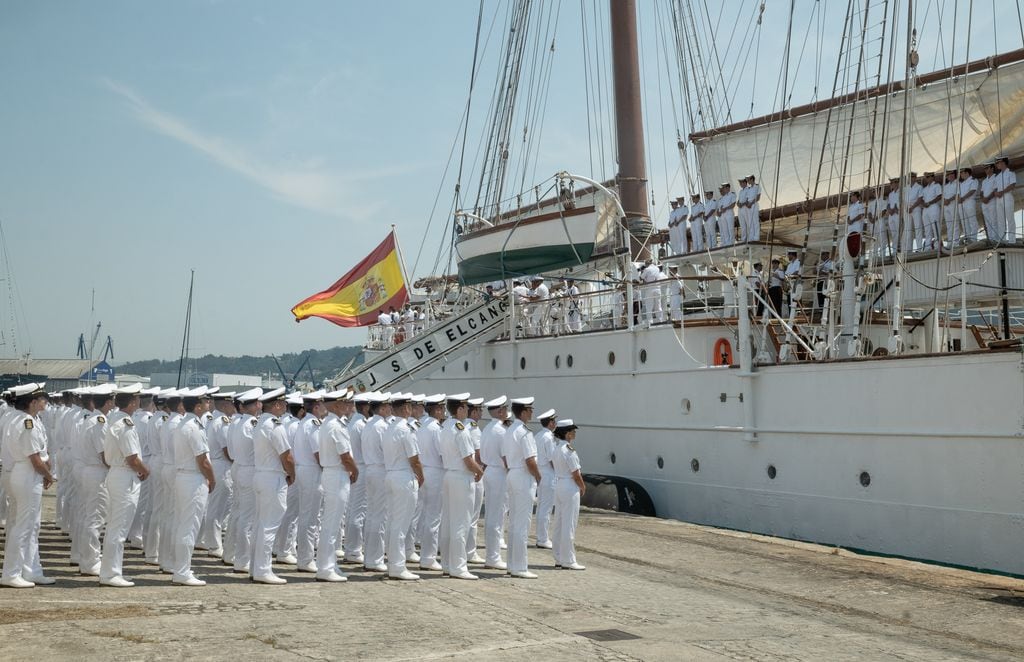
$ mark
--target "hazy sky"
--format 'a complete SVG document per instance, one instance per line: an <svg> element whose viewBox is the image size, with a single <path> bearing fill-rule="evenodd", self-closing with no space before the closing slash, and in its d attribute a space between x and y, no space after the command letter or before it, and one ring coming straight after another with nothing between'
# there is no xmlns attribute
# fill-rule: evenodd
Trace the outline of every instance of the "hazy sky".
<svg viewBox="0 0 1024 662"><path fill-rule="evenodd" d="M197 270L191 354L262 354L362 343L364 331L344 329L314 318L296 325L288 309L299 300L326 287L358 261L396 224L410 268L421 244L426 246L416 277L429 271L452 198L452 176L441 180L464 108L477 18L478 0L348 2L323 0L288 3L265 1L97 2L5 0L0 7L0 215L17 297L12 306L6 281L0 291L1 356L30 352L40 358L73 356L78 335L101 320L101 339L113 335L117 361L178 357L190 269ZM610 157L592 169L594 146L587 138L579 2L550 3L559 17L551 89L543 124L544 146L536 168L538 181L563 168L602 177L615 171ZM682 195L671 102L655 20L669 14L641 0L649 157L659 220L668 194ZM736 96L744 118L755 95L767 113L775 92L788 2L769 2L758 52L758 86ZM485 63L469 138L471 155L480 138L500 36L499 26L482 58ZM736 54L758 2L730 0L715 21L741 25L731 43ZM812 56L807 56L794 98L807 101L813 94ZM508 3L485 2L485 29L497 12L500 27ZM1008 47L1020 47L1016 24L1007 20ZM424 232L440 185L441 197L430 235ZM978 36L970 56L993 50ZM922 50L922 70L931 70L935 55ZM833 72L824 66L817 75L830 86ZM992 26L979 21L974 30L983 36Z"/></svg>

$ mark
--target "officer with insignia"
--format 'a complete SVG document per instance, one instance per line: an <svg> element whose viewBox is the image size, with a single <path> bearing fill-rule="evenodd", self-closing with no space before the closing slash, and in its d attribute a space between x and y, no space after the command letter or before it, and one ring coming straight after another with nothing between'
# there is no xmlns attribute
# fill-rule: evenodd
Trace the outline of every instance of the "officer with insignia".
<svg viewBox="0 0 1024 662"><path fill-rule="evenodd" d="M346 418L352 411L352 393L346 389L327 393L323 396L328 413L320 426L318 438L318 459L322 469L321 480L324 504L316 558L317 571L316 580L326 582L345 582L348 578L338 569L336 552L345 523L351 485L359 481L359 472L351 452L351 445Z"/></svg>
<svg viewBox="0 0 1024 662"><path fill-rule="evenodd" d="M251 557L256 537L256 523L257 505L254 487L255 465L253 440L262 406L260 399L264 391L257 387L238 395L236 399L242 415L229 436L229 453L233 459L232 474L235 498L231 518L234 540L233 573L249 574Z"/></svg>
<svg viewBox="0 0 1024 662"><path fill-rule="evenodd" d="M261 395L259 399L264 408L253 434L253 447L255 471L253 483L257 508L251 557L251 578L254 582L268 584L286 584L287 580L273 574L271 555L287 504L287 488L294 482L295 470L293 455L287 441L280 417L286 410L284 386Z"/></svg>
<svg viewBox="0 0 1024 662"><path fill-rule="evenodd" d="M550 550L552 546L548 530L554 502L555 477L552 461L555 445L553 433L556 421L556 413L555 409L549 409L538 417L542 429L535 436L537 451L537 463L541 477L538 482L535 530L536 534L536 547Z"/></svg>
<svg viewBox="0 0 1024 662"><path fill-rule="evenodd" d="M507 566L501 558L501 554L505 514L507 510L506 485L507 468L502 457L502 442L506 429L504 422L509 415L506 395L502 395L484 403L491 420L482 432L480 453L484 472L483 482L486 505L485 516L485 567L495 569L506 570Z"/></svg>
<svg viewBox="0 0 1024 662"><path fill-rule="evenodd" d="M108 468L103 459L103 440L107 423L106 416L114 405L114 386L108 384L92 388L93 403L95 414L88 419L88 424L82 429L80 446L82 465L79 497L82 501L81 512L82 519L79 528L80 542L78 546L80 574L99 577L101 552L100 535L106 519L108 498L104 483Z"/></svg>
<svg viewBox="0 0 1024 662"><path fill-rule="evenodd" d="M385 479L386 473L381 443L391 415L390 392L381 394L371 394L370 403L370 411L371 415L361 433L360 441L363 458L366 468L364 475L367 481L367 506L364 527L364 570L374 572L386 572L384 539L387 520Z"/></svg>
<svg viewBox="0 0 1024 662"><path fill-rule="evenodd" d="M535 485L541 478L537 462L536 442L532 433L525 425L533 416L535 398L531 396L512 399L512 413L516 420L504 436L502 450L505 462L509 469L507 478L509 506L509 520L508 573L514 577L530 579L538 577L528 570L527 541L535 494Z"/></svg>
<svg viewBox="0 0 1024 662"><path fill-rule="evenodd" d="M484 564L485 560L477 551L477 528L483 504L484 484L481 480L474 483L474 504L469 528L467 534L467 548L468 564ZM482 430L479 424L482 414L483 397L476 397L468 400L469 410L468 415L464 423L469 431L473 444L475 461L483 468L483 462L481 456L481 446Z"/></svg>
<svg viewBox="0 0 1024 662"><path fill-rule="evenodd" d="M176 427L171 440L174 456L175 479L174 486L174 511L175 519L173 533L172 583L187 586L204 586L206 582L197 578L192 571L192 556L210 493L216 489L214 470L209 457L209 447L203 421L210 402L207 387L201 386L183 392L182 404L186 413Z"/></svg>
<svg viewBox="0 0 1024 662"><path fill-rule="evenodd" d="M345 562L360 565L364 563L363 544L363 537L367 503L366 494L365 464L362 457L361 442L361 434L367 423L370 405L367 393L358 393L351 398L355 410L349 418L347 426L352 456L361 479L350 486L348 510L345 520L343 547L343 557Z"/></svg>
<svg viewBox="0 0 1024 662"><path fill-rule="evenodd" d="M207 439L210 450L210 458L218 488L210 494L199 537L197 548L209 550L210 555L219 558L224 555L223 534L229 510L232 490L230 474L231 463L229 459L230 455L227 449L227 431L231 417L236 411L233 402L236 392L223 392L219 390L213 394L214 409L205 416Z"/></svg>
<svg viewBox="0 0 1024 662"><path fill-rule="evenodd" d="M42 491L54 483L47 447L47 434L38 417L47 403L43 384L30 383L11 388L14 407L3 433L4 477L10 501L4 548L4 560L0 585L16 588L31 588L38 584L54 584L54 579L45 576L39 562L38 539Z"/></svg>
<svg viewBox="0 0 1024 662"><path fill-rule="evenodd" d="M299 490L296 483L288 486L285 511L274 543L273 554L277 563L289 565L297 564L296 550L297 532L297 523L299 511ZM296 438L300 431L301 421L305 420L307 416L306 403L301 393L294 392L287 395L285 399L287 410L280 419L290 448L294 449Z"/></svg>
<svg viewBox="0 0 1024 662"><path fill-rule="evenodd" d="M387 569L389 578L403 580L418 580L420 576L408 571L406 566L407 540L416 506L417 490L424 482L423 468L420 462L417 442L407 420L410 413L411 393L401 393L392 397L391 404L395 418L382 439L382 452L386 474L385 480L387 505Z"/></svg>
<svg viewBox="0 0 1024 662"><path fill-rule="evenodd" d="M163 488L162 476L163 462L159 431L169 418L168 396L175 391L169 388L158 391L154 396L156 410L149 421L146 436L148 440L150 456L146 464L150 469L151 477L148 481L150 492L150 504L149 525L145 534L144 544L145 564L150 565L160 565L159 557L161 537L166 510L167 497Z"/></svg>
<svg viewBox="0 0 1024 662"><path fill-rule="evenodd" d="M417 537L420 543L420 569L436 571L442 569L441 565L437 562L445 471L440 449L441 424L445 417L444 410L445 394L433 394L424 398L424 405L427 418L417 432L417 443L419 450L419 456L424 472L424 481L419 490L418 501L421 505L417 529Z"/></svg>
<svg viewBox="0 0 1024 662"><path fill-rule="evenodd" d="M189 389L182 389L171 393L168 398L169 418L160 426L159 433L163 464L161 475L164 500L164 510L161 525L159 554L161 571L166 574L174 574L174 549L176 542L174 538L174 530L178 520L175 512L176 498L177 465L175 455L175 446L173 439L178 426L184 418L183 395Z"/></svg>
<svg viewBox="0 0 1024 662"><path fill-rule="evenodd" d="M575 534L578 519L581 497L586 493L586 486L582 477L580 461L572 445L576 435L577 427L571 418L557 421L554 433L557 445L552 457L556 477L554 554L556 567L573 570L584 570L585 566L577 563L574 546Z"/></svg>
<svg viewBox="0 0 1024 662"><path fill-rule="evenodd" d="M297 568L300 572L317 572L315 560L320 513L323 501L321 485L321 469L319 459L319 436L323 418L327 413L324 397L325 391L319 390L302 396L306 413L297 428L292 441L292 450L296 467L296 483L293 489L297 492L298 501L296 523L296 546Z"/></svg>
<svg viewBox="0 0 1024 662"><path fill-rule="evenodd" d="M447 395L447 406L450 417L442 427L439 444L445 471L440 534L442 572L458 579L474 580L479 578L467 570L466 539L472 514L474 494L473 483L482 479L483 471L474 458L474 450L469 429L461 422L467 417L469 393Z"/></svg>
<svg viewBox="0 0 1024 662"><path fill-rule="evenodd" d="M150 467L147 461L151 455L148 436L149 424L155 410L154 395L160 391L160 387L154 387L147 389L141 389L139 395L140 399L139 404L132 416L132 421L139 439L140 447L140 459L145 466ZM138 549L143 549L146 532L149 524L151 497L150 487L151 481L143 481L140 485L139 498L134 517L128 533L127 542Z"/></svg>
<svg viewBox="0 0 1024 662"><path fill-rule="evenodd" d="M117 411L112 414L104 435L104 459L109 468L105 481L110 503L106 529L104 534L99 583L103 585L115 587L131 587L135 584L124 577L122 569L125 542L139 502L140 484L149 477L149 470L141 459L141 445L136 424L133 416L138 408L142 385L137 383L117 390L114 398Z"/></svg>

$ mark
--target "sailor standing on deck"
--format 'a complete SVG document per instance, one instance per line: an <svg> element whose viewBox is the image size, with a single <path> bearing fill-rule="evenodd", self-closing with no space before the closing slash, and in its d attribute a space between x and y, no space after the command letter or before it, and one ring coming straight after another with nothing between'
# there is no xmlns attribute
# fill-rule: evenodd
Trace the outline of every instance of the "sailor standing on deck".
<svg viewBox="0 0 1024 662"><path fill-rule="evenodd" d="M585 566L578 563L575 555L574 542L581 497L586 493L586 485L582 477L580 462L572 443L575 439L577 427L571 419L562 419L557 422L554 432L557 445L552 457L556 480L555 531L554 558L556 568L575 570L585 570Z"/></svg>
<svg viewBox="0 0 1024 662"><path fill-rule="evenodd" d="M262 388L257 387L240 394L235 398L241 415L229 432L229 453L233 459L232 472L235 499L232 509L229 535L233 535L233 558L224 560L232 562L234 573L249 574L252 549L255 536L255 525L257 506L254 488L255 461L254 456L253 439L259 416L262 411L262 403L259 399L263 394Z"/></svg>
<svg viewBox="0 0 1024 662"><path fill-rule="evenodd" d="M678 253L677 247L678 231L678 203L676 199L669 199L671 210L668 217L668 235L669 253L674 255Z"/></svg>
<svg viewBox="0 0 1024 662"><path fill-rule="evenodd" d="M109 515L103 541L103 548L99 580L100 584L117 587L129 587L135 584L123 577L122 567L125 542L137 508L140 492L140 483L148 478L149 470L141 460L141 445L136 424L133 415L137 410L142 389L141 383L117 390L115 401L118 411L112 414L104 436L104 458L110 468L105 481L110 501Z"/></svg>
<svg viewBox="0 0 1024 662"><path fill-rule="evenodd" d="M939 224L941 215L943 191L942 186L936 178L935 173L925 173L925 183L922 196L923 208L922 218L924 227L924 249L929 250L935 249L941 236L941 232Z"/></svg>
<svg viewBox="0 0 1024 662"><path fill-rule="evenodd" d="M286 411L284 386L259 396L264 408L252 437L255 468L253 483L257 506L256 519L250 566L253 582L268 584L284 584L288 581L273 574L271 554L287 504L287 487L294 482L295 470L294 460L279 417Z"/></svg>
<svg viewBox="0 0 1024 662"><path fill-rule="evenodd" d="M699 252L703 250L705 245L704 230L704 225L705 207L701 199L699 194L691 194L690 221L692 248L693 252Z"/></svg>
<svg viewBox="0 0 1024 662"><path fill-rule="evenodd" d="M395 418L382 439L382 452L386 474L385 481L388 518L387 537L387 569L389 578L403 580L418 580L419 576L409 571L406 566L407 538L415 511L418 487L424 484L424 476L415 435L409 425L408 418L410 411L410 393L400 393L392 398L392 410Z"/></svg>
<svg viewBox="0 0 1024 662"><path fill-rule="evenodd" d="M739 242L743 243L747 241L747 224L746 222L748 209L747 206L748 187L746 178L739 179L740 188L736 193L737 208L736 213L739 229Z"/></svg>
<svg viewBox="0 0 1024 662"><path fill-rule="evenodd" d="M888 248L888 215L886 205L886 192L880 188L871 189L869 193L870 199L867 203L867 220L871 225L874 244L872 252L879 257L884 256Z"/></svg>
<svg viewBox="0 0 1024 662"><path fill-rule="evenodd" d="M486 506L485 511L485 567L495 569L506 570L507 566L501 559L501 545L503 538L504 521L507 510L507 488L506 483L507 469L502 456L502 441L506 430L504 423L509 414L506 395L502 395L484 403L491 420L482 432L480 453L484 471L483 481Z"/></svg>
<svg viewBox="0 0 1024 662"><path fill-rule="evenodd" d="M891 178L889 185L889 189L886 198L886 204L888 228L888 232L892 247L892 252L895 253L900 250L901 242L900 244L901 237L899 229L900 219L900 186L898 178Z"/></svg>
<svg viewBox="0 0 1024 662"><path fill-rule="evenodd" d="M756 183L756 179L754 175L749 175L747 178L748 185L747 202L747 224L746 241L760 241L760 227L759 204L761 197L761 192L760 185Z"/></svg>
<svg viewBox="0 0 1024 662"><path fill-rule="evenodd" d="M292 442L292 451L295 463L296 478L294 489L297 495L296 524L296 546L297 570L301 572L318 572L315 560L318 531L320 526L320 513L323 501L321 485L321 469L318 455L320 446L319 437L323 417L327 414L323 389L302 396L306 415L297 426Z"/></svg>
<svg viewBox="0 0 1024 662"><path fill-rule="evenodd" d="M474 459L474 451L469 431L461 421L467 417L469 393L447 396L447 405L450 417L443 425L439 441L439 446L445 468L440 537L442 572L456 579L474 580L479 577L470 573L467 565L466 538L472 513L474 493L472 484L482 478L482 469Z"/></svg>
<svg viewBox="0 0 1024 662"><path fill-rule="evenodd" d="M209 458L209 448L202 419L210 403L207 387L201 386L184 392L183 405L186 413L174 432L172 439L176 471L174 497L173 558L170 563L173 569L172 583L188 586L203 586L206 582L195 577L191 567L192 555L210 494L217 487L213 467Z"/></svg>
<svg viewBox="0 0 1024 662"><path fill-rule="evenodd" d="M942 211L946 232L946 239L951 250L959 243L960 232L962 224L958 223L957 204L959 188L955 170L946 171L946 180L943 186L943 206Z"/></svg>
<svg viewBox="0 0 1024 662"><path fill-rule="evenodd" d="M709 250L721 245L719 241L716 241L716 233L718 229L718 203L714 198L714 192L709 190L705 192L704 210L705 214L704 219L704 233L705 247Z"/></svg>
<svg viewBox="0 0 1024 662"><path fill-rule="evenodd" d="M660 283L661 271L659 265L649 261L640 272L640 279L643 284L643 300L644 320L647 325L663 322L662 295Z"/></svg>
<svg viewBox="0 0 1024 662"><path fill-rule="evenodd" d="M1002 241L1013 244L1016 240L1015 197L1015 191L1017 180L1014 170L1010 168L1009 158L1004 156L997 159L996 164L998 183L996 195L997 216L1001 211L1006 234Z"/></svg>
<svg viewBox="0 0 1024 662"><path fill-rule="evenodd" d="M850 200L847 210L847 235L846 239L847 253L851 258L857 258L860 253L862 242L862 236L864 228L865 207L861 201L861 194L855 191L851 193Z"/></svg>
<svg viewBox="0 0 1024 662"><path fill-rule="evenodd" d="M1001 242L1006 230L1002 226L1004 219L1001 215L996 215L996 200L995 193L998 186L994 162L985 163L984 170L985 176L980 183L979 192L979 198L986 235L989 241Z"/></svg>
<svg viewBox="0 0 1024 662"><path fill-rule="evenodd" d="M537 451L536 461L542 478L538 481L535 530L536 545L538 548L551 549L552 545L549 535L549 524L555 500L555 478L554 469L551 463L554 450L554 439L553 432L556 421L556 413L555 409L549 409L541 414L538 418L541 428L535 436Z"/></svg>
<svg viewBox="0 0 1024 662"><path fill-rule="evenodd" d="M734 209L736 201L736 195L731 190L731 183L725 182L720 185L719 191L720 195L718 203L718 226L720 238L720 245L725 246L729 246L735 243L735 216Z"/></svg>
<svg viewBox="0 0 1024 662"><path fill-rule="evenodd" d="M364 570L375 572L387 572L387 567L384 562L385 552L385 533L387 521L385 480L386 472L381 444L392 412L390 401L391 393L373 394L370 403L371 416L362 431L360 442L366 469L363 473L367 481L367 507L364 528Z"/></svg>
<svg viewBox="0 0 1024 662"><path fill-rule="evenodd" d="M420 570L442 570L441 565L437 561L445 471L439 445L440 441L441 423L445 417L444 410L445 394L435 394L423 398L427 418L416 432L420 460L423 467L424 481L419 490L418 501L421 505L417 529L417 538L420 544Z"/></svg>
<svg viewBox="0 0 1024 662"><path fill-rule="evenodd" d="M524 424L532 419L534 396L512 399L512 413L516 420L504 436L502 450L503 458L509 468L508 477L509 519L508 572L514 577L536 579L537 575L528 570L527 540L535 493L535 485L541 478L536 458L537 453L534 435Z"/></svg>
<svg viewBox="0 0 1024 662"><path fill-rule="evenodd" d="M11 387L14 406L3 430L4 476L9 501L1 585L16 588L31 588L38 584L54 584L55 580L45 576L39 562L38 539L42 492L53 484L54 479L48 454L46 432L38 417L46 406L45 384L30 383Z"/></svg>
<svg viewBox="0 0 1024 662"><path fill-rule="evenodd" d="M687 206L685 196L679 196L676 200L677 205L676 214L676 223L677 229L676 242L676 255L683 255L689 252L689 243L688 222L690 211Z"/></svg>
<svg viewBox="0 0 1024 662"><path fill-rule="evenodd" d="M977 241L978 228L977 219L977 199L978 185L971 168L962 168L960 173L958 209L963 223L965 244Z"/></svg>
<svg viewBox="0 0 1024 662"><path fill-rule="evenodd" d="M319 462L323 470L321 477L324 501L323 514L316 556L317 571L316 580L326 582L347 582L347 577L338 570L336 549L341 541L341 535L345 522L351 485L358 481L359 473L351 453L351 447L346 417L352 412L351 392L346 389L325 393L324 398L328 412L320 427L319 434Z"/></svg>
<svg viewBox="0 0 1024 662"><path fill-rule="evenodd" d="M920 179L915 172L910 172L911 184L905 190L905 208L907 212L906 226L904 230L904 245L907 251L915 251L915 239L918 245L923 245L924 236L923 225L923 187Z"/></svg>
<svg viewBox="0 0 1024 662"><path fill-rule="evenodd" d="M363 546L363 537L367 503L365 469L361 447L361 433L366 424L370 408L369 393L358 393L352 399L355 410L349 417L347 425L348 435L351 451L360 479L350 486L348 510L346 515L343 542L344 560L349 563L362 565L364 561Z"/></svg>

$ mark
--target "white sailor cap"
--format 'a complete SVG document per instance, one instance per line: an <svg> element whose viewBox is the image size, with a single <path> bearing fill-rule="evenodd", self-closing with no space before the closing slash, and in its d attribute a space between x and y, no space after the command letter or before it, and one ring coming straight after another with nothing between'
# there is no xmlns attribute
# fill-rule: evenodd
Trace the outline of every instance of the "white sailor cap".
<svg viewBox="0 0 1024 662"><path fill-rule="evenodd" d="M263 392L262 388L258 387L243 392L237 395L235 399L241 403L247 403L257 401L262 396Z"/></svg>
<svg viewBox="0 0 1024 662"><path fill-rule="evenodd" d="M426 396L423 401L425 405L435 405L444 402L447 396L443 393L439 393Z"/></svg>
<svg viewBox="0 0 1024 662"><path fill-rule="evenodd" d="M117 389L117 393L120 394L136 395L142 393L142 384L137 382L133 384L119 388Z"/></svg>
<svg viewBox="0 0 1024 662"><path fill-rule="evenodd" d="M282 386L265 392L258 398L262 402L269 402L280 399L284 399L286 391L286 387Z"/></svg>
<svg viewBox="0 0 1024 662"><path fill-rule="evenodd" d="M524 396L526 397L512 398L511 400L511 404L525 406L533 406L535 401L535 397L531 396Z"/></svg>
<svg viewBox="0 0 1024 662"><path fill-rule="evenodd" d="M323 393L322 400L329 401L335 401L342 400L346 399L349 395L350 391L346 387L346 389L337 390Z"/></svg>
<svg viewBox="0 0 1024 662"><path fill-rule="evenodd" d="M569 418L565 419L561 419L556 422L556 429L566 430L573 429L578 429L578 426L575 425L573 419Z"/></svg>
<svg viewBox="0 0 1024 662"><path fill-rule="evenodd" d="M357 393L352 397L353 402L360 403L370 402L370 398L371 394L367 392L363 392Z"/></svg>
<svg viewBox="0 0 1024 662"><path fill-rule="evenodd" d="M93 395L98 395L102 396L113 395L116 389L113 384L103 384L95 386L90 389L90 393Z"/></svg>
<svg viewBox="0 0 1024 662"><path fill-rule="evenodd" d="M8 391L15 397L21 397L38 393L42 394L45 383L29 383L21 385L13 386Z"/></svg>
<svg viewBox="0 0 1024 662"><path fill-rule="evenodd" d="M412 394L410 393L397 392L390 395L389 402L393 404L403 404L409 402Z"/></svg>
<svg viewBox="0 0 1024 662"><path fill-rule="evenodd" d="M489 409L498 408L506 405L508 399L506 395L502 395L484 403L484 406Z"/></svg>
<svg viewBox="0 0 1024 662"><path fill-rule="evenodd" d="M206 389L205 395L210 396L212 397L214 394L220 391L220 387L218 386L211 387L207 386Z"/></svg>
<svg viewBox="0 0 1024 662"><path fill-rule="evenodd" d="M549 409L537 416L536 415L537 420L541 420L553 418L556 414L556 409Z"/></svg>
<svg viewBox="0 0 1024 662"><path fill-rule="evenodd" d="M287 404L299 406L303 405L304 396L300 392L296 392L288 395L285 399Z"/></svg>
<svg viewBox="0 0 1024 662"><path fill-rule="evenodd" d="M476 397L468 400L468 404L473 407L480 407L484 402L484 397Z"/></svg>
<svg viewBox="0 0 1024 662"><path fill-rule="evenodd" d="M144 396L157 396L160 392L162 388L154 386L150 388L144 389L139 393Z"/></svg>
<svg viewBox="0 0 1024 662"><path fill-rule="evenodd" d="M237 394L237 392L231 391L218 391L213 395L213 400L224 400L233 399Z"/></svg>
<svg viewBox="0 0 1024 662"><path fill-rule="evenodd" d="M320 389L300 396L305 401L313 402L318 401L324 400L325 393L326 393L324 389Z"/></svg>
<svg viewBox="0 0 1024 662"><path fill-rule="evenodd" d="M447 401L452 402L468 402L471 394L465 391L464 393L450 394L446 396Z"/></svg>
<svg viewBox="0 0 1024 662"><path fill-rule="evenodd" d="M426 396L425 394L413 394L410 399L412 403L418 404L422 404Z"/></svg>
<svg viewBox="0 0 1024 662"><path fill-rule="evenodd" d="M541 281L541 282L545 280L543 276L539 275L535 275L530 278L531 283L532 282L536 282Z"/></svg>
<svg viewBox="0 0 1024 662"><path fill-rule="evenodd" d="M205 398L207 399L211 397L210 392L210 388L206 386L200 386L190 389L186 389L181 392L181 396L185 398L200 399Z"/></svg>

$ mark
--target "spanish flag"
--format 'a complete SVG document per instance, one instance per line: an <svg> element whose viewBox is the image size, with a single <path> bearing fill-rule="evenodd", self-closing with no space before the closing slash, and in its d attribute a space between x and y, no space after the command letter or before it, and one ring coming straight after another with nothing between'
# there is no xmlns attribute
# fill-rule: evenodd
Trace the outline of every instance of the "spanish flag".
<svg viewBox="0 0 1024 662"><path fill-rule="evenodd" d="M349 272L326 290L311 296L293 307L291 311L298 322L309 317L319 317L344 327L366 326L376 323L380 311L387 311L391 306L399 310L408 300L408 293L398 254L393 230L381 244Z"/></svg>

